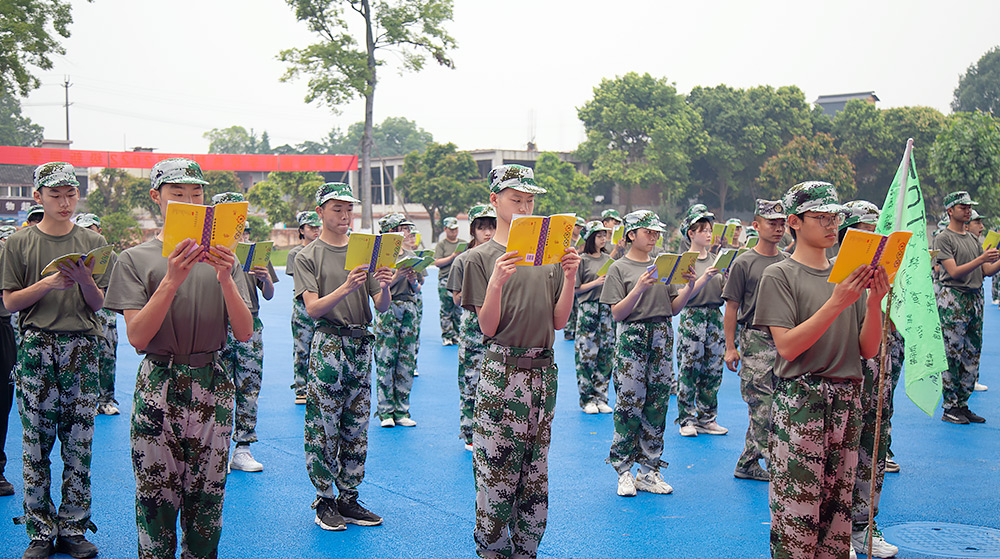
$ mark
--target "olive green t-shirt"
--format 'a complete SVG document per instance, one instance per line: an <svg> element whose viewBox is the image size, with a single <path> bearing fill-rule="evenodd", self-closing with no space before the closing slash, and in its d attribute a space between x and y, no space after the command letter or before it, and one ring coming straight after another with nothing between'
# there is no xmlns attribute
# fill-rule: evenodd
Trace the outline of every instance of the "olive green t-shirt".
<svg viewBox="0 0 1000 559"><path fill-rule="evenodd" d="M939 251L936 259L940 262L950 259L954 259L956 265L960 266L969 262L980 256L983 252L981 244L973 234L959 234L949 229L945 229L934 238L934 248ZM983 274L981 266L977 267L965 276L959 279L952 278L942 264L940 268L939 281L941 285L964 292L980 290L983 284Z"/></svg>
<svg viewBox="0 0 1000 559"><path fill-rule="evenodd" d="M92 250L108 244L103 236L91 230L74 225L73 229L65 235L55 236L44 233L36 226L23 229L12 234L5 242L2 275L2 290L18 291L29 287L42 279L41 272L52 260L65 255L75 253L86 254ZM52 290L30 307L20 311L18 320L21 330L32 328L55 332L69 332L93 335L101 333L101 325L94 311L87 305L79 284L64 290ZM112 261L104 274L94 276L97 286L103 290L107 288L114 262Z"/></svg>
<svg viewBox="0 0 1000 559"><path fill-rule="evenodd" d="M718 273L705 284L699 292L688 301L686 307L720 307L723 303L722 293L725 281L724 273ZM716 255L710 252L704 259L700 258L696 259L694 266L696 277L700 277L710 268L715 261Z"/></svg>
<svg viewBox="0 0 1000 559"><path fill-rule="evenodd" d="M194 264L185 280L178 289L158 331L142 353L161 355L187 355L217 351L221 349L226 340L229 319L222 290L215 270L210 264L202 262ZM126 310L140 310L148 303L167 273L168 259L162 255L163 241L153 239L122 252L112 275L105 301L105 308L122 313ZM239 280L242 270L236 262L231 272L239 293L249 308L249 296L245 282Z"/></svg>
<svg viewBox="0 0 1000 559"><path fill-rule="evenodd" d="M472 248L460 254L453 260L447 282L446 287L448 291L453 293L462 291L462 284L464 280L464 271L467 255L476 248Z"/></svg>
<svg viewBox="0 0 1000 559"><path fill-rule="evenodd" d="M13 315L6 308L3 304L2 297L2 291L0 291L0 317L5 319L10 317ZM4 241L0 241L0 274L2 274L3 264L3 249Z"/></svg>
<svg viewBox="0 0 1000 559"><path fill-rule="evenodd" d="M264 284L260 281L255 279L250 273L246 272L240 266L237 278L237 282L243 282L249 295L249 309L254 316L258 315L260 307L258 293L258 286ZM271 278L272 283L277 283L279 279L269 261L267 268Z"/></svg>
<svg viewBox="0 0 1000 559"><path fill-rule="evenodd" d="M299 252L295 259L294 288L294 296L297 298L307 291L315 293L320 297L326 296L334 291L346 281L349 271L345 270L347 245L336 247L317 239ZM357 289L343 299L321 318L325 319L335 326L368 326L372 320L372 311L368 301L370 297L382 289L373 274L368 274L367 280Z"/></svg>
<svg viewBox="0 0 1000 559"><path fill-rule="evenodd" d="M638 280L653 262L652 258L649 262L638 262L624 256L610 265L599 302L613 305L618 303L626 297L636 284ZM668 285L658 281L641 294L632 311L623 322L637 322L672 317L672 301L678 297L677 287L673 285Z"/></svg>
<svg viewBox="0 0 1000 559"><path fill-rule="evenodd" d="M294 260L296 256L305 246L301 244L298 244L289 250L286 259L285 273L290 276L294 276Z"/></svg>
<svg viewBox="0 0 1000 559"><path fill-rule="evenodd" d="M763 273L758 292L756 309L753 324L758 327L781 327L790 329L802 323L815 314L831 296L836 285L827 281L833 264L825 270L813 269L790 258L766 268ZM843 310L829 327L813 345L790 363L778 355L775 361L774 374L781 378L795 378L810 374L831 379L844 379L863 380L859 336L865 314L865 298L861 297L858 301Z"/></svg>
<svg viewBox="0 0 1000 559"><path fill-rule="evenodd" d="M577 271L575 284L575 288L579 289L583 284L591 282L598 278L598 272L610 258L609 254L602 252L596 257L588 254L580 254L581 261ZM598 286L588 291L577 296L577 302L599 302L603 288L603 284Z"/></svg>
<svg viewBox="0 0 1000 559"><path fill-rule="evenodd" d="M737 315L737 323L743 326L752 326L758 295L758 289L764 269L773 264L786 260L785 253L778 252L776 256L763 256L754 249L750 249L736 258L730 267L729 273L722 295L724 300L740 303Z"/></svg>
<svg viewBox="0 0 1000 559"><path fill-rule="evenodd" d="M459 244L461 243L468 242L458 237L455 242L448 241L447 238L443 238L437 243L433 257L436 260L447 257L454 253ZM447 279L452 265L454 264L454 259L452 263L439 267L439 274L438 272L439 281Z"/></svg>
<svg viewBox="0 0 1000 559"><path fill-rule="evenodd" d="M564 275L560 264L552 264L544 266L519 266L503 286L500 307L500 317L496 334L490 340L507 347L528 348L551 348L555 339L553 314L555 305L562 291ZM469 253L465 260L462 290L462 306L473 312L484 303L488 283L497 259L506 252L506 248L494 240L490 240Z"/></svg>

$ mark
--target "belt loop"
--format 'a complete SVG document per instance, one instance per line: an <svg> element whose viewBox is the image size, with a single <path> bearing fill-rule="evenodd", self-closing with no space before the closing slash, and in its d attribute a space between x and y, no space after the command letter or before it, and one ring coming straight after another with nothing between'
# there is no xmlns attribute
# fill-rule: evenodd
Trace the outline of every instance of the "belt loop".
<svg viewBox="0 0 1000 559"><path fill-rule="evenodd" d="M174 360L174 356L172 353L168 362L167 368L170 369L172 369Z"/></svg>

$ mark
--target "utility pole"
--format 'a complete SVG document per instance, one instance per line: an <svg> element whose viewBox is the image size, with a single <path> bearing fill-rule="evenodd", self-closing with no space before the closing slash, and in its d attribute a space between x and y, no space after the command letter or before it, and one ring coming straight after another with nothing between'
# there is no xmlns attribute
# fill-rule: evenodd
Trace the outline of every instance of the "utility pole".
<svg viewBox="0 0 1000 559"><path fill-rule="evenodd" d="M70 106L68 93L69 91L69 87L72 85L69 80L69 76L65 76L63 85L65 90L65 103L64 105L65 109L66 131L66 141L69 142L70 140L69 107Z"/></svg>

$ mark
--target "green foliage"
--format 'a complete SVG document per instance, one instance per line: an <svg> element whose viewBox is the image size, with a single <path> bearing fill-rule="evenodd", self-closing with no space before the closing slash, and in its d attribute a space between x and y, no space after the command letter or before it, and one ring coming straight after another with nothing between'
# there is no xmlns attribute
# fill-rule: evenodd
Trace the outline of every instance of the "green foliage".
<svg viewBox="0 0 1000 559"><path fill-rule="evenodd" d="M211 202L212 197L223 192L236 192L243 193L243 185L235 171L208 171L204 173L205 179L209 184L204 187L204 198L207 204Z"/></svg>
<svg viewBox="0 0 1000 559"><path fill-rule="evenodd" d="M247 218L246 230L249 234L250 242L266 241L270 239L272 228L267 222L267 221L259 216L251 215Z"/></svg>
<svg viewBox="0 0 1000 559"><path fill-rule="evenodd" d="M978 209L981 214L991 216L1000 215L1000 121L985 113L956 113L948 117L936 139L930 155L930 167L939 184L939 193L926 203L929 208L941 207L941 197L948 192L966 189L973 198L982 204Z"/></svg>
<svg viewBox="0 0 1000 559"><path fill-rule="evenodd" d="M87 209L102 218L102 223L105 216L113 214L129 214L135 207L149 210L154 216L158 216L158 207L153 202L149 194L150 185L148 180L130 175L123 169L105 168L92 177L86 199Z"/></svg>
<svg viewBox="0 0 1000 559"><path fill-rule="evenodd" d="M325 182L321 175L311 172L293 172L275 171L268 174L267 180L258 183L252 187L247 194L247 199L252 207L259 208L267 214L269 223L274 226L280 223L295 224L295 215L298 211L315 208L315 195L317 188Z"/></svg>
<svg viewBox="0 0 1000 559"><path fill-rule="evenodd" d="M259 139L253 129L248 130L241 126L235 125L224 129L215 128L202 135L210 141L209 153L230 154L268 154L272 153L269 142L267 131Z"/></svg>
<svg viewBox="0 0 1000 559"><path fill-rule="evenodd" d="M20 103L18 99L12 95L5 89L0 89L0 145L31 147L39 147L43 138L43 127L32 122L29 118L22 116Z"/></svg>
<svg viewBox="0 0 1000 559"><path fill-rule="evenodd" d="M970 65L965 75L961 77L958 85L955 90L951 107L954 112L969 112L980 111L988 113L996 118L1000 118L1000 45L985 53L976 64Z"/></svg>
<svg viewBox="0 0 1000 559"><path fill-rule="evenodd" d="M833 118L834 132L838 140L837 145L840 152L848 157L854 166L859 193L859 198L871 201L877 198L873 203L880 204L893 177L905 144L905 137L902 145L893 145L889 137L884 115L874 104L861 100L852 100Z"/></svg>
<svg viewBox="0 0 1000 559"><path fill-rule="evenodd" d="M115 251L119 253L124 250L142 242L142 232L138 222L128 211L123 210L119 210L112 213L108 213L103 216L101 225L102 233L106 240L113 246Z"/></svg>
<svg viewBox="0 0 1000 559"><path fill-rule="evenodd" d="M811 138L801 137L794 138L775 155L768 159L761 168L758 182L762 189L762 196L771 199L780 199L792 185L807 180L818 180L828 182L835 186L842 202L854 198L856 191L853 166L847 156L837 153L832 136L820 133ZM881 199L873 202L881 204Z"/></svg>
<svg viewBox="0 0 1000 559"><path fill-rule="evenodd" d="M443 228L443 218L465 211L475 203L485 203L488 199L489 193L484 181L479 177L478 166L467 152L458 152L454 143L442 144L431 143L423 154L413 151L404 158L403 172L396 178L395 186L406 197L407 201L422 204L431 218L432 228L432 238L436 239Z"/></svg>
<svg viewBox="0 0 1000 559"><path fill-rule="evenodd" d="M423 151L425 147L433 141L432 134L417 126L415 122L402 117L387 117L382 123L373 125L373 156L378 157L389 157L406 155L412 151ZM278 153L330 155L340 154L359 155L361 139L364 129L364 122L356 122L348 127L346 133L337 128L330 131L326 138L317 142L307 141L294 147L285 145L274 149Z"/></svg>
<svg viewBox="0 0 1000 559"><path fill-rule="evenodd" d="M586 176L577 172L572 163L562 161L556 154L549 152L543 152L534 164L534 176L538 185L546 189L547 193L536 197L534 212L539 215L549 215L559 213L574 213L588 220L592 205L592 198L590 192L591 180Z"/></svg>
<svg viewBox="0 0 1000 559"><path fill-rule="evenodd" d="M7 93L16 92L23 97L40 85L38 78L32 74L32 67L47 71L53 67L51 56L64 54L65 50L59 43L59 37L66 38L70 36L69 26L72 22L71 3L65 0L2 0L0 4L0 91Z"/></svg>

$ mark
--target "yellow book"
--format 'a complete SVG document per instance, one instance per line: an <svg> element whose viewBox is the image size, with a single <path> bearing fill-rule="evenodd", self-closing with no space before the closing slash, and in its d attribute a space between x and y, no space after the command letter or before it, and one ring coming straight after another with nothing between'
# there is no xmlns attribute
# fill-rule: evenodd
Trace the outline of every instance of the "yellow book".
<svg viewBox="0 0 1000 559"><path fill-rule="evenodd" d="M992 231L988 231L982 245L984 251L993 248L1000 248L1000 232Z"/></svg>
<svg viewBox="0 0 1000 559"><path fill-rule="evenodd" d="M369 272L373 272L377 269L383 267L395 268L397 259L401 251L403 239L403 235L398 233L387 233L378 235L363 233L352 233L350 236L346 255L345 270L352 270L360 265L367 264Z"/></svg>
<svg viewBox="0 0 1000 559"><path fill-rule="evenodd" d="M615 227L612 233L611 242L612 244L617 245L621 241L624 236L624 226L620 225Z"/></svg>
<svg viewBox="0 0 1000 559"><path fill-rule="evenodd" d="M713 266L721 271L730 268L734 260L740 255L747 251L749 249L743 248L735 249L732 248L728 249L724 249L719 252Z"/></svg>
<svg viewBox="0 0 1000 559"><path fill-rule="evenodd" d="M467 250L468 246L468 242L461 242L457 244L455 249L454 254L459 254Z"/></svg>
<svg viewBox="0 0 1000 559"><path fill-rule="evenodd" d="M730 245L734 244L734 240L736 225L730 226L723 223L713 223L713 233L712 244L714 245L719 243L721 239L724 244Z"/></svg>
<svg viewBox="0 0 1000 559"><path fill-rule="evenodd" d="M517 251L522 258L516 265L529 266L545 265L560 262L566 248L570 247L571 240L576 218L575 214L558 214L549 217L537 216L515 216L511 223L507 246L507 251Z"/></svg>
<svg viewBox="0 0 1000 559"><path fill-rule="evenodd" d="M679 254L664 253L657 256L654 262L648 269L655 270L654 276L660 281L667 284L675 284L682 285L687 283L682 274L688 271L694 264L699 256L698 252L691 251Z"/></svg>
<svg viewBox="0 0 1000 559"><path fill-rule="evenodd" d="M422 238L421 233L417 232L415 232L414 246L420 246L421 244Z"/></svg>
<svg viewBox="0 0 1000 559"><path fill-rule="evenodd" d="M169 256L180 242L189 238L198 242L206 250L219 244L234 251L243 233L248 211L248 202L235 202L218 204L214 206L208 206L170 201L167 206L163 234L163 256Z"/></svg>
<svg viewBox="0 0 1000 559"><path fill-rule="evenodd" d="M434 262L434 258L431 256L426 256L422 257L414 255L415 256L410 256L399 259L396 263L396 268L410 268L415 272L423 272L428 266Z"/></svg>
<svg viewBox="0 0 1000 559"><path fill-rule="evenodd" d="M59 271L58 266L63 263L74 264L82 258L87 265L94 261L92 275L100 275L105 273L110 262L113 249L112 245L107 245L95 249L86 254L74 253L65 255L52 260L41 272L42 276Z"/></svg>
<svg viewBox="0 0 1000 559"><path fill-rule="evenodd" d="M254 243L239 243L234 251L245 272L249 272L254 267L267 267L270 262L270 255L273 249L274 241L261 241Z"/></svg>
<svg viewBox="0 0 1000 559"><path fill-rule="evenodd" d="M749 249L753 248L758 244L759 240L759 236L750 236L749 238L748 236L745 246L745 248Z"/></svg>
<svg viewBox="0 0 1000 559"><path fill-rule="evenodd" d="M609 270L610 266L615 260L609 258L607 262L597 271L597 276L605 276Z"/></svg>
<svg viewBox="0 0 1000 559"><path fill-rule="evenodd" d="M861 266L872 265L882 265L885 269L891 284L901 265L907 244L913 232L903 231L898 231L888 235L882 235L857 229L849 229L842 242L828 280L831 284L843 282L854 270Z"/></svg>

